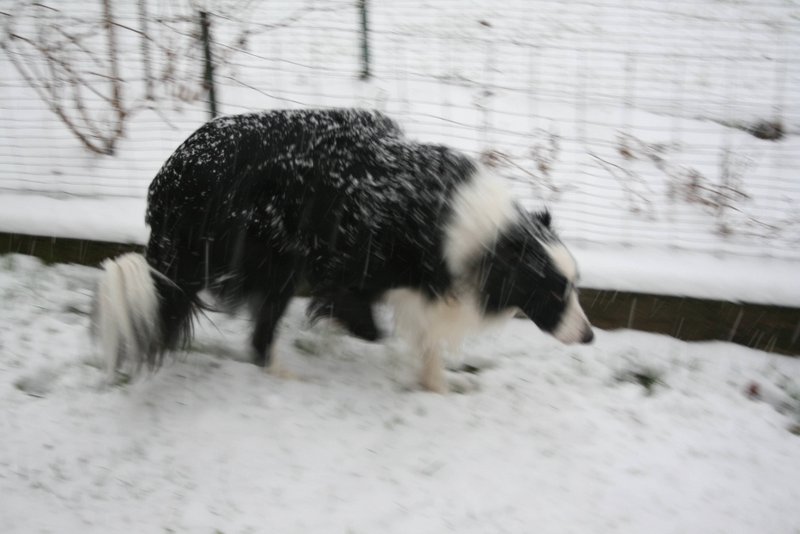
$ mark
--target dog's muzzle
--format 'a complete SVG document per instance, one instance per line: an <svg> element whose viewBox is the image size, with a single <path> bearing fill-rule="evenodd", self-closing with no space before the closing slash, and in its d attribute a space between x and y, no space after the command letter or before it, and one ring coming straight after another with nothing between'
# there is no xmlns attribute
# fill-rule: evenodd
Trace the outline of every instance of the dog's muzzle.
<svg viewBox="0 0 800 534"><path fill-rule="evenodd" d="M573 293L570 297L561 320L552 333L554 337L563 343L568 344L574 344L578 343L585 344L592 343L594 336L591 325L588 320L578 301L577 296Z"/></svg>

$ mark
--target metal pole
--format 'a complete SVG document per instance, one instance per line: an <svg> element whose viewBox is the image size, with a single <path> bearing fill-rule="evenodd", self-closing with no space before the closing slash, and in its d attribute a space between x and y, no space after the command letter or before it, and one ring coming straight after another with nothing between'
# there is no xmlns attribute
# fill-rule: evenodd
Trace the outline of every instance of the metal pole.
<svg viewBox="0 0 800 534"><path fill-rule="evenodd" d="M201 10L200 14L201 30L201 37L203 42L205 67L204 82L208 91L209 107L209 111L212 119L217 116L217 105L214 80L213 77L213 66L210 43L211 42L210 31L210 21L209 23L207 12Z"/></svg>

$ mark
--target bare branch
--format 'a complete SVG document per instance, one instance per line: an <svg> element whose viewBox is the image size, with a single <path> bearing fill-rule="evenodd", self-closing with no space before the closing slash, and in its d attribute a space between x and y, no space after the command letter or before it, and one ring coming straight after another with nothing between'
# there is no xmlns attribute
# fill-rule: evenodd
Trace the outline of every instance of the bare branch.
<svg viewBox="0 0 800 534"><path fill-rule="evenodd" d="M602 158L591 152L588 154L595 159L610 175L616 179L629 198L633 211L639 213L643 211L636 201L647 206L648 212L652 204L651 200L631 185L637 183L646 190L646 186L641 178L629 170L621 166Z"/></svg>
<svg viewBox="0 0 800 534"><path fill-rule="evenodd" d="M41 85L35 82L35 77L29 73L25 67L14 54L8 54L11 61L26 81L39 95L42 100L54 114L56 114L65 125L82 143L86 148L93 152L100 154L105 154L105 148L98 145L80 129L74 123L70 117L64 112L63 108L56 104L52 98L52 94L42 90Z"/></svg>

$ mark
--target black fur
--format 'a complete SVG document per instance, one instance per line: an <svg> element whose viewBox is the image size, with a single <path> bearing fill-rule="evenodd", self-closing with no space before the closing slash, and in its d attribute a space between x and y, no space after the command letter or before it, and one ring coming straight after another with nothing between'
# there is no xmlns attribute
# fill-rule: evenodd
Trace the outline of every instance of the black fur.
<svg viewBox="0 0 800 534"><path fill-rule="evenodd" d="M332 315L357 334L370 340L379 338L369 304L388 289L412 286L431 296L445 294L453 282L442 258L442 232L430 229L448 218L450 192L474 172L472 160L443 146L421 144L405 139L397 124L379 113L349 110L304 110L267 112L216 119L199 128L169 158L150 186L146 219L152 230L145 257L153 268L174 283L174 287L159 285L161 330L165 333L164 350L176 346L188 335L192 309L198 305L197 294L204 287L232 306L250 305L256 325L253 341L257 364L266 363L274 329L300 279L307 280L315 297L312 316Z"/></svg>

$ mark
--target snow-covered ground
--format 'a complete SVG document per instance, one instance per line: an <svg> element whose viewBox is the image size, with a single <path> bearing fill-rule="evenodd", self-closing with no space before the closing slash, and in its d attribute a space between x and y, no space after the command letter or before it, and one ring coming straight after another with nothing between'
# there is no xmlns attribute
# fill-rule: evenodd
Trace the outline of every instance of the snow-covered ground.
<svg viewBox="0 0 800 534"><path fill-rule="evenodd" d="M108 388L90 348L87 332L92 287L98 270L79 266L45 266L28 256L3 256L0 267L0 532L265 533L269 532L416 533L533 533L800 533L800 436L791 433L800 422L800 361L724 343L687 344L666 337L628 331L600 332L592 347L563 347L521 319L471 339L451 365L472 364L474 373L453 372L450 378L466 392L440 396L414 388L414 365L397 343L367 344L305 323L302 300L295 301L280 329L278 355L289 377L270 376L247 362L247 321L213 314L202 321L190 352L151 377Z"/></svg>

